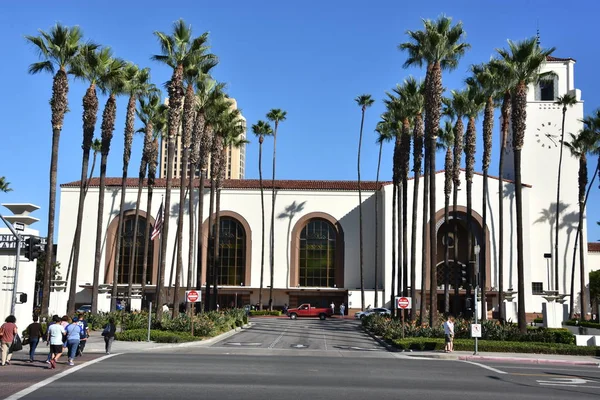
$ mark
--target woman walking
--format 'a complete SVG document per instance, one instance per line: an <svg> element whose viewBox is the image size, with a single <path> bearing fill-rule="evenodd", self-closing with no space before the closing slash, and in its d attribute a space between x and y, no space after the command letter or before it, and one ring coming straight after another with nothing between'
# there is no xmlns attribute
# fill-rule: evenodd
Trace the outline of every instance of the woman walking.
<svg viewBox="0 0 600 400"><path fill-rule="evenodd" d="M82 329L78 323L78 317L73 317L71 324L68 325L65 330L66 332L66 339L68 351L68 364L72 367L74 364L74 358L76 357L77 351L79 347L81 336Z"/></svg>
<svg viewBox="0 0 600 400"><path fill-rule="evenodd" d="M56 368L56 363L61 356L63 351L63 336L67 333L63 327L60 323L60 319L57 314L53 318L54 324L50 325L47 332L51 355L50 364L48 368L52 369Z"/></svg>
<svg viewBox="0 0 600 400"><path fill-rule="evenodd" d="M33 322L27 328L27 335L29 339L30 350L29 353L29 362L33 364L36 349L42 337L44 337L43 329L42 325L38 321L38 317L36 314L33 318Z"/></svg>
<svg viewBox="0 0 600 400"><path fill-rule="evenodd" d="M103 330L102 335L104 337L105 345L105 350L106 354L110 354L112 344L115 338L116 328L114 318L110 318L108 323L105 326Z"/></svg>
<svg viewBox="0 0 600 400"><path fill-rule="evenodd" d="M10 348L13 342L14 338L18 333L18 329L16 325L16 318L14 315L10 315L5 319L5 323L0 327L1 357L1 366L10 365L10 361L12 357L12 352Z"/></svg>

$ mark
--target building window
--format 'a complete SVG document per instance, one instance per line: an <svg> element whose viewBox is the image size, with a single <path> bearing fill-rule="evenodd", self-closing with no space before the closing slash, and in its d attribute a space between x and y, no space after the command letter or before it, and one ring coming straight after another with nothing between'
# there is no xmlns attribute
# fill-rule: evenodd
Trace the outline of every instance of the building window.
<svg viewBox="0 0 600 400"><path fill-rule="evenodd" d="M303 229L300 236L299 257L299 285L309 287L333 287L335 283L335 259L336 231L332 224L325 220L320 218L315 218L308 221Z"/></svg>
<svg viewBox="0 0 600 400"><path fill-rule="evenodd" d="M544 79L539 82L540 92L540 100L543 101L554 101L555 99L555 84L554 80L548 79Z"/></svg>
<svg viewBox="0 0 600 400"><path fill-rule="evenodd" d="M532 282L532 294L535 295L540 295L544 294L543 283L544 282Z"/></svg>
<svg viewBox="0 0 600 400"><path fill-rule="evenodd" d="M238 286L244 283L246 260L246 233L243 226L236 219L229 217L220 217L219 245L220 255L220 264L218 267L218 285ZM209 266L214 256L214 245L211 241L208 251Z"/></svg>
<svg viewBox="0 0 600 400"><path fill-rule="evenodd" d="M120 254L120 265L118 273L118 284L129 284L129 274L131 270L133 261L133 284L142 284L144 244L145 246L146 218L138 216L138 226L135 244L135 253L134 260L132 260L132 252L134 244L133 234L134 229L135 215L130 215L125 217L124 222ZM146 278L146 283L150 283L152 278L152 267L154 250L153 245L154 241L149 241L148 246L148 250Z"/></svg>

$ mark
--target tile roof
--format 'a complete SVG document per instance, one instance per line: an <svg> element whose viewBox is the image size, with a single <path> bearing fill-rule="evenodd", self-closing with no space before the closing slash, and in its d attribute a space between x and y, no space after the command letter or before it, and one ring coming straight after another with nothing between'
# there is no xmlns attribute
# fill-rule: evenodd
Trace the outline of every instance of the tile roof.
<svg viewBox="0 0 600 400"><path fill-rule="evenodd" d="M546 61L551 62L558 62L573 61L577 61L572 58L562 58L551 56L547 56L546 59Z"/></svg>
<svg viewBox="0 0 600 400"><path fill-rule="evenodd" d="M276 189L293 190L322 190L345 191L353 191L357 189L357 181L325 180L276 180L274 185ZM258 179L229 179L223 181L223 188L230 189L256 189L260 188L260 183ZM361 181L361 190L375 190L381 188L385 182L365 181ZM120 187L122 182L122 178L106 178L105 181L106 186L113 187ZM138 187L138 178L127 178L126 187ZM166 179L161 178L155 180L155 188L162 188L166 187ZM72 182L61 184L61 187L79 187L80 181ZM272 181L268 179L263 179L263 188L268 189L272 188ZM91 178L89 187L99 187L99 178ZM180 178L172 179L172 187L180 187ZM210 187L210 181L205 179L205 188ZM198 179L195 179L195 184L198 185ZM145 178L144 186L148 185Z"/></svg>
<svg viewBox="0 0 600 400"><path fill-rule="evenodd" d="M600 252L600 242L589 242L588 245L588 252Z"/></svg>

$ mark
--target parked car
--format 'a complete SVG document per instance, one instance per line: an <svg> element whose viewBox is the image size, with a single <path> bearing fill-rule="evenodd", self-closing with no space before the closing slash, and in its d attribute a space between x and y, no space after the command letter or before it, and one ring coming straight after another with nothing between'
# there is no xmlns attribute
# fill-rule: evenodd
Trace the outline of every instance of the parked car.
<svg viewBox="0 0 600 400"><path fill-rule="evenodd" d="M291 308L287 310L287 314L290 319L294 320L300 317L319 317L319 319L324 320L328 317L332 317L332 309L328 307L324 308L314 307L307 303L301 305L296 308Z"/></svg>
<svg viewBox="0 0 600 400"><path fill-rule="evenodd" d="M365 317L366 316L373 314L377 314L385 316L389 316L391 315L391 311L389 309L385 308L372 308L367 310L355 313L355 318L357 319L361 319Z"/></svg>
<svg viewBox="0 0 600 400"><path fill-rule="evenodd" d="M87 313L91 312L92 306L90 305L82 305L75 311L78 313Z"/></svg>

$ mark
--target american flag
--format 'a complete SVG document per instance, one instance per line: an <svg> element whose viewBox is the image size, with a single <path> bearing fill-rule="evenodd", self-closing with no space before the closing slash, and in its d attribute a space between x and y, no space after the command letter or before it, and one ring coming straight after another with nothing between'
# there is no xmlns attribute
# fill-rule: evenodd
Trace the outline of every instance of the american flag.
<svg viewBox="0 0 600 400"><path fill-rule="evenodd" d="M153 231L152 231L150 240L153 240L157 238L160 234L162 230L163 224L163 203L161 202L155 222Z"/></svg>

